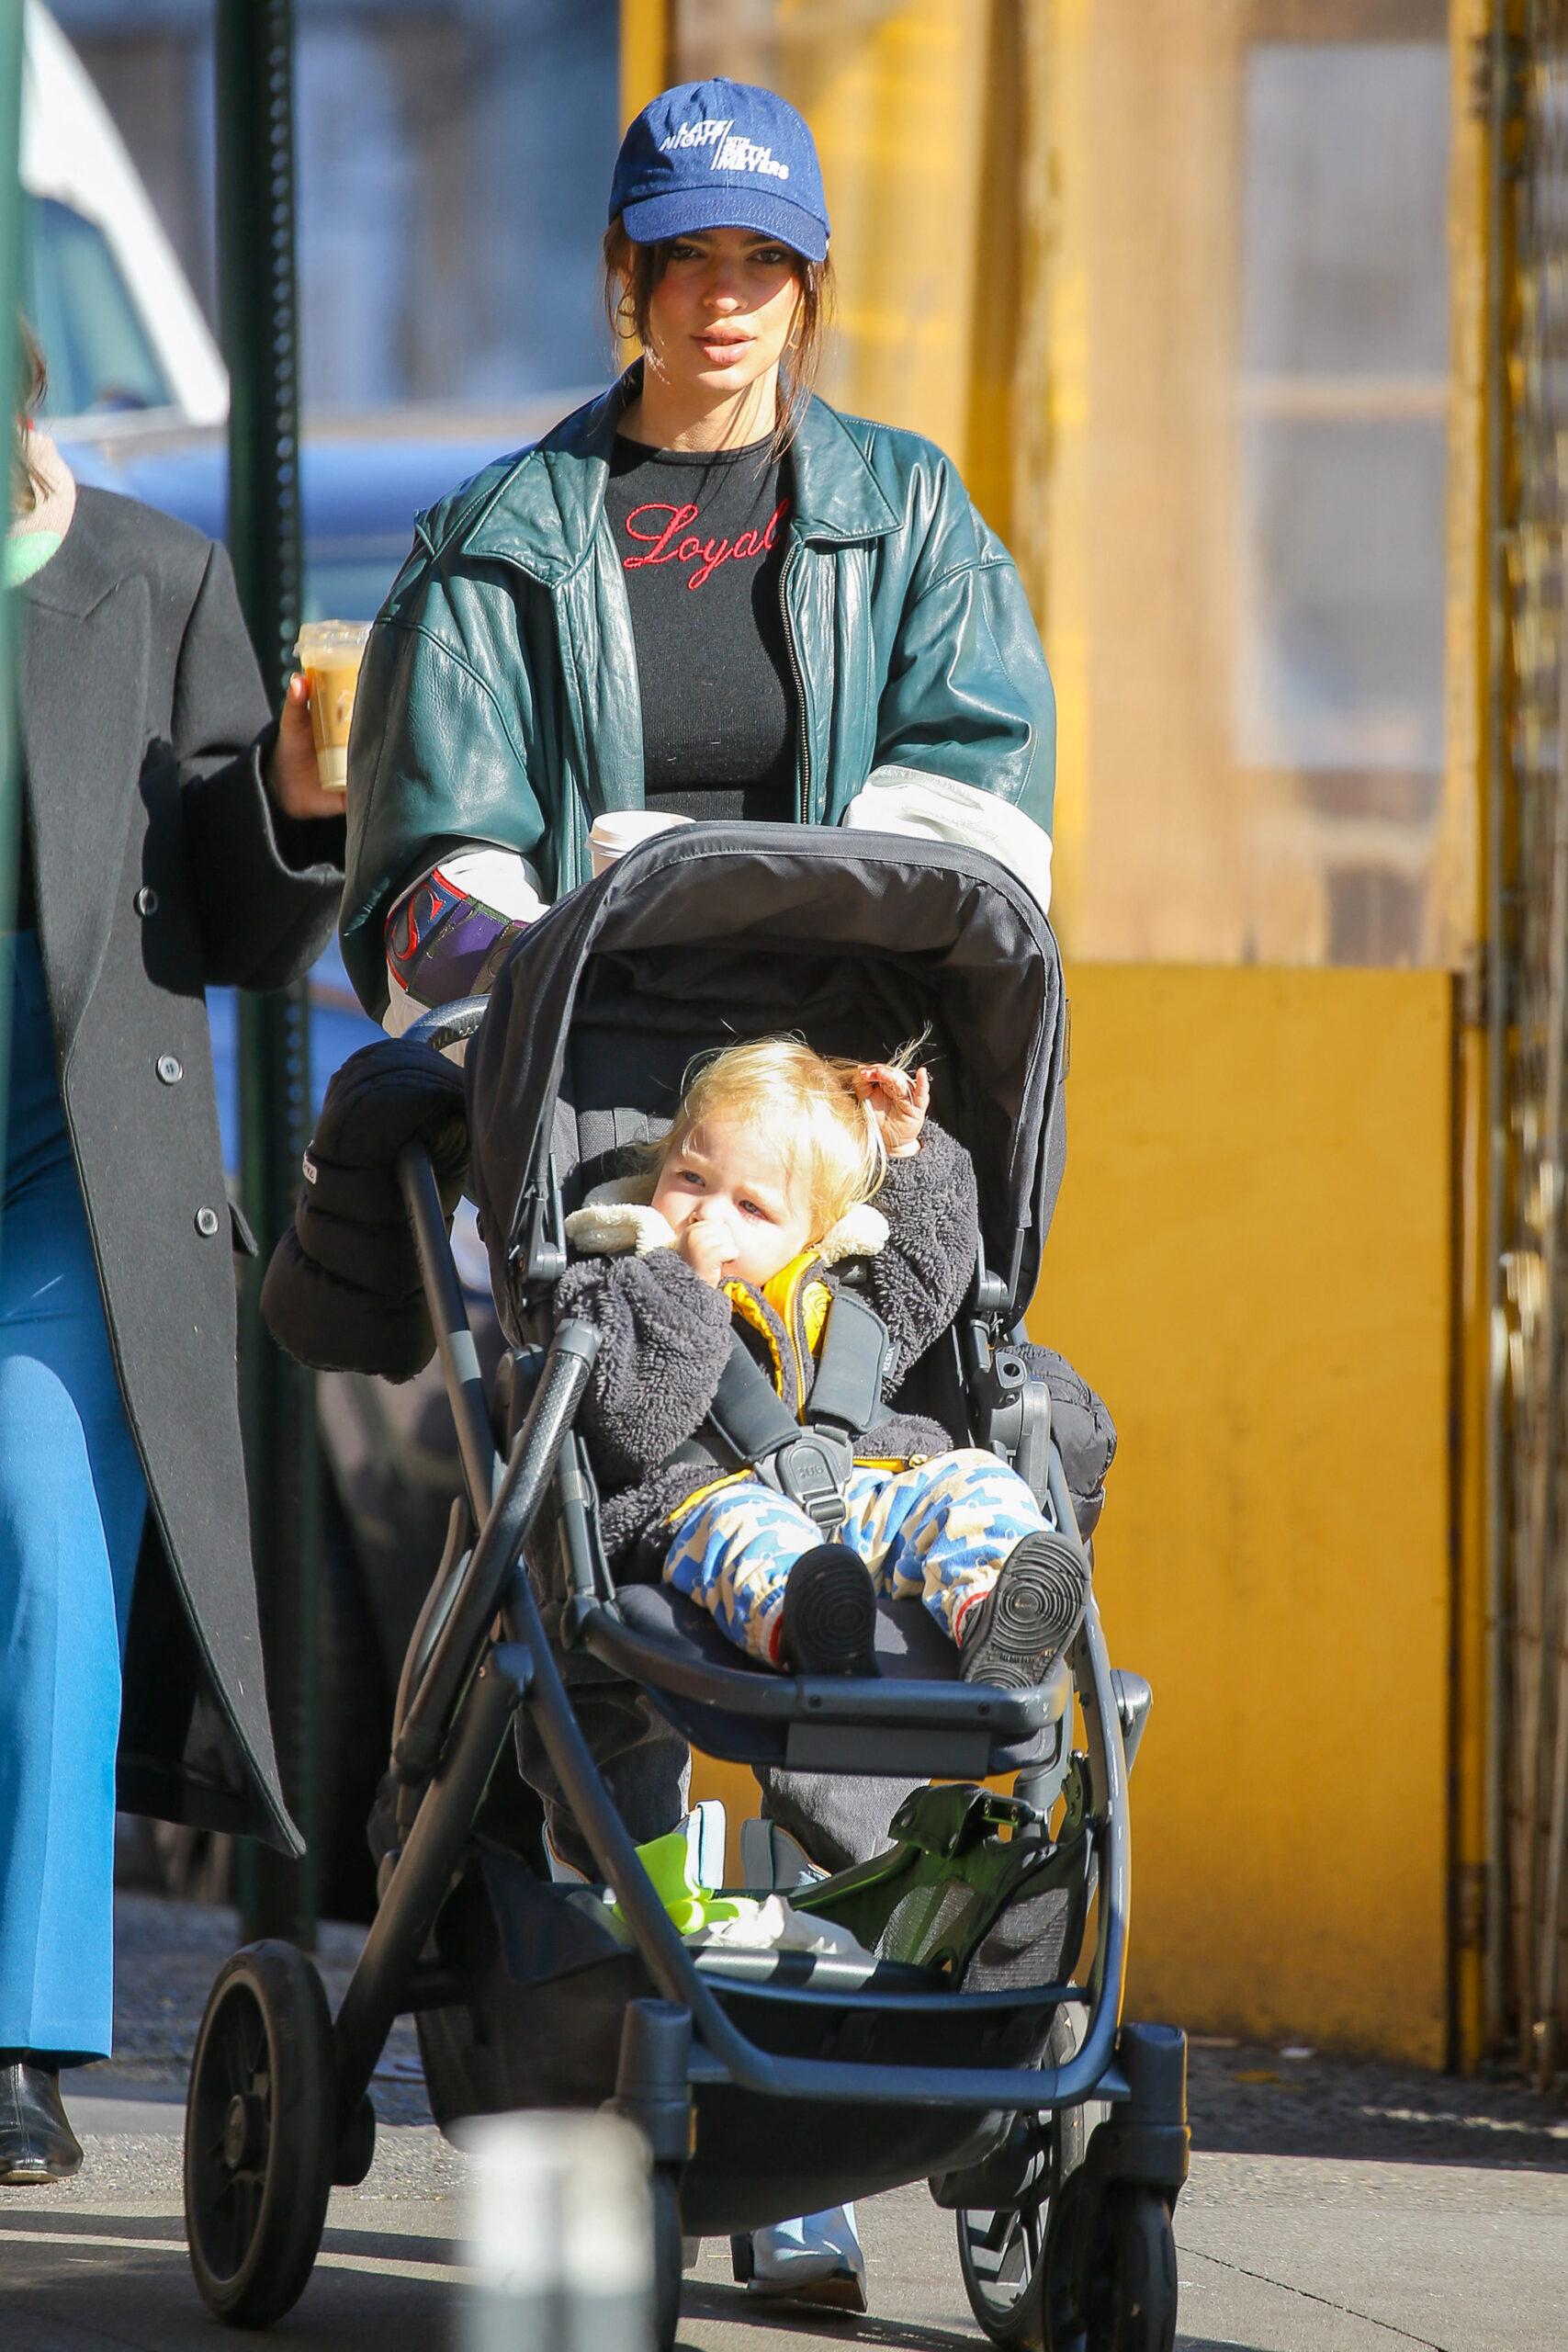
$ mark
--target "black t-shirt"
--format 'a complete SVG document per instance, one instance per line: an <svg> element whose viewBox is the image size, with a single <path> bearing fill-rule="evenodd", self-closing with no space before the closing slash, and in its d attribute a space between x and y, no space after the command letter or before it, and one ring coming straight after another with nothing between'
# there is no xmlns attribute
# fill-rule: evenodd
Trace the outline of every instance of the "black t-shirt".
<svg viewBox="0 0 1568 2352"><path fill-rule="evenodd" d="M617 437L612 456L605 509L626 584L638 667L645 750L644 797L647 807L697 819L791 821L796 814L798 708L783 616L780 589L791 500L786 470L763 444L719 452L673 452Z"/></svg>

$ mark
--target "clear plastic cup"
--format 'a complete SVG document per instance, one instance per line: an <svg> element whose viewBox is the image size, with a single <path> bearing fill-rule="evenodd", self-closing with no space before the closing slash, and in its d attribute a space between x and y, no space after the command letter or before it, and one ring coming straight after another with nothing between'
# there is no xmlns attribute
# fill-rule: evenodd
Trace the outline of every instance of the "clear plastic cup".
<svg viewBox="0 0 1568 2352"><path fill-rule="evenodd" d="M296 641L296 657L309 683L310 712L320 782L323 789L345 791L349 737L358 675L370 627L367 623L322 620L302 625Z"/></svg>

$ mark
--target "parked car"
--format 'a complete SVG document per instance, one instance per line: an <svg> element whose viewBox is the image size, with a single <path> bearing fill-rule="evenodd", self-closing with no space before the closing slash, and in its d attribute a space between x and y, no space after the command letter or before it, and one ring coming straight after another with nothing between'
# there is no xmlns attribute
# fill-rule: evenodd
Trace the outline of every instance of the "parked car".
<svg viewBox="0 0 1568 2352"><path fill-rule="evenodd" d="M228 412L228 379L216 344L152 205L91 78L40 0L25 5L19 175L23 196L23 302L51 366L51 418L62 435L86 421L107 437L121 432L136 439L221 424Z"/></svg>

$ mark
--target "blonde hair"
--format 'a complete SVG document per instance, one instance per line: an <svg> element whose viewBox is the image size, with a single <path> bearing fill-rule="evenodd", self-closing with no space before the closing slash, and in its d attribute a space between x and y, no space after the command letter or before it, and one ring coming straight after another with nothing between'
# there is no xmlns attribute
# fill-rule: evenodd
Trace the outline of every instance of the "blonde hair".
<svg viewBox="0 0 1568 2352"><path fill-rule="evenodd" d="M711 1124L739 1126L762 1137L776 1148L791 1184L804 1172L811 1211L813 1239L818 1239L852 1207L874 1196L886 1175L886 1154L878 1121L869 1105L857 1096L853 1080L865 1063L852 1058L821 1055L796 1037L774 1035L726 1048L688 1069L677 1116L665 1138L643 1148L655 1184L671 1159L683 1149L696 1130ZM924 1040L914 1040L886 1058L899 1069L912 1068Z"/></svg>

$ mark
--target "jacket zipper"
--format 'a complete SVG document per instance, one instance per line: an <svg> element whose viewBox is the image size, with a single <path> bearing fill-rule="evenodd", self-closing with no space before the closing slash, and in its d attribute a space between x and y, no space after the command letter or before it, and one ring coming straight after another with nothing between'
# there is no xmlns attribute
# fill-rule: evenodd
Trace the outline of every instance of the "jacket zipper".
<svg viewBox="0 0 1568 2352"><path fill-rule="evenodd" d="M788 605L787 588L797 560L797 547L792 537L789 551L780 571L780 603L784 638L796 694L799 730L799 752L797 761L797 794L796 822L807 823L810 791L810 749L804 674L798 653Z"/></svg>
<svg viewBox="0 0 1568 2352"><path fill-rule="evenodd" d="M805 1365L809 1351L805 1339L805 1300L807 1283L804 1277L796 1285L789 1315L785 1319L795 1360L798 1401L795 1410L797 1419L805 1422L808 1400Z"/></svg>

